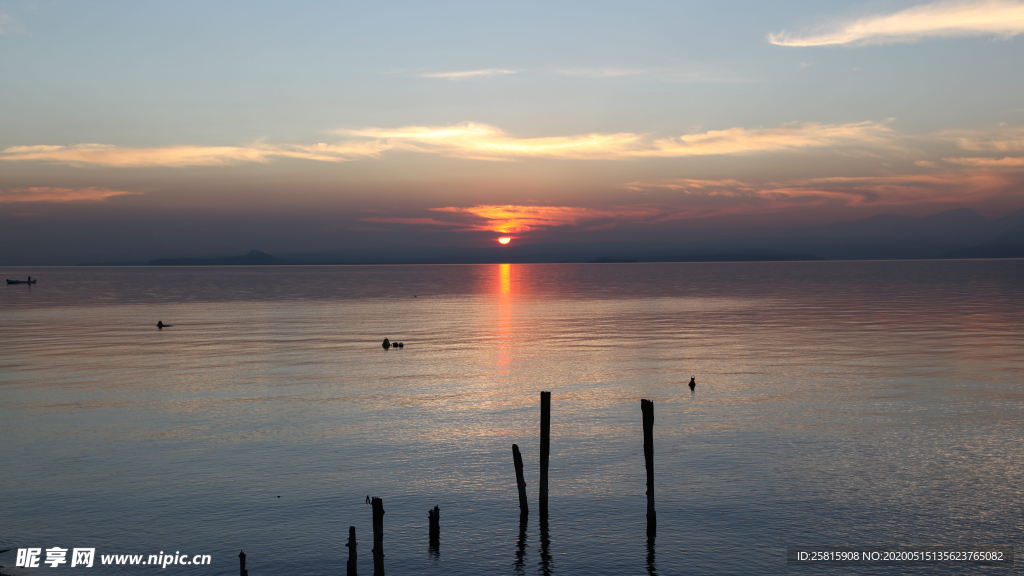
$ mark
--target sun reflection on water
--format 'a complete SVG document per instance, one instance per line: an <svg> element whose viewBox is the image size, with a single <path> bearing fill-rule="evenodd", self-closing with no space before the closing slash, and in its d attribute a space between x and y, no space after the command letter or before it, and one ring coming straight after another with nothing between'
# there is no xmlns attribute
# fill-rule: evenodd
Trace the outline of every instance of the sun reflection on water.
<svg viewBox="0 0 1024 576"><path fill-rule="evenodd" d="M498 375L503 378L510 375L509 367L513 334L512 319L512 301L511 264L498 264L498 283L499 287L498 298L497 338L498 342Z"/></svg>

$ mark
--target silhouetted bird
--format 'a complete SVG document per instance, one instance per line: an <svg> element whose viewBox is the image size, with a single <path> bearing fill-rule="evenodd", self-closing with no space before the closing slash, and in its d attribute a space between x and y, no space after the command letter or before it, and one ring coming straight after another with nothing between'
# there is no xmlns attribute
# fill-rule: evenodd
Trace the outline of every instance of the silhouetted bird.
<svg viewBox="0 0 1024 576"><path fill-rule="evenodd" d="M691 376L691 379L689 383L689 387L691 390L691 391L695 389L696 385L695 378L694 376Z"/></svg>

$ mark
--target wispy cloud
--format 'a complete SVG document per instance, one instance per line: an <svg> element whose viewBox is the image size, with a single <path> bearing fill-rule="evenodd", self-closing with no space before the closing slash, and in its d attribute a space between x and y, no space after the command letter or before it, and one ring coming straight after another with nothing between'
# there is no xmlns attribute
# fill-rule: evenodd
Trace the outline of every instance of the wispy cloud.
<svg viewBox="0 0 1024 576"><path fill-rule="evenodd" d="M238 147L219 147L179 146L160 148L123 148L109 145L95 144L79 144L71 146L55 146L43 145L10 147L0 152L0 160L10 161L39 160L76 165L97 165L117 167L222 165L243 161L266 161L267 151L254 148Z"/></svg>
<svg viewBox="0 0 1024 576"><path fill-rule="evenodd" d="M979 133L939 133L939 137L953 140L959 148L975 152L992 152L1003 153L1024 151L1024 128L1008 127L1000 127L996 129Z"/></svg>
<svg viewBox="0 0 1024 576"><path fill-rule="evenodd" d="M979 167L1006 168L1017 168L1024 167L1024 157L1006 157L1004 158L945 158L944 161L954 164Z"/></svg>
<svg viewBox="0 0 1024 576"><path fill-rule="evenodd" d="M655 140L653 150L640 151L637 155L669 157L743 154L783 151L808 148L851 147L872 147L891 148L896 146L895 134L886 124L877 122L866 122L842 124L798 123L793 122L775 128L757 129L734 128Z"/></svg>
<svg viewBox="0 0 1024 576"><path fill-rule="evenodd" d="M210 146L177 146L157 148L130 148L99 144L81 144L69 146L48 145L14 146L0 151L0 161L43 161L80 166L133 167L157 167L220 166L246 162L266 162L275 157L286 157L335 162L376 156L389 147L381 143L369 141L332 144L292 145Z"/></svg>
<svg viewBox="0 0 1024 576"><path fill-rule="evenodd" d="M554 70L554 73L559 75L583 77L604 78L609 78L640 75L650 73L650 69L638 69L607 67L602 68L559 68Z"/></svg>
<svg viewBox="0 0 1024 576"><path fill-rule="evenodd" d="M496 76L510 75L519 73L522 70L496 69L481 69L479 70L444 72L424 73L416 75L424 78L438 78L450 80L460 80L479 77Z"/></svg>
<svg viewBox="0 0 1024 576"><path fill-rule="evenodd" d="M23 203L36 202L59 203L84 202L98 202L116 196L141 194L138 192L125 191L91 188L63 188L41 187L30 187L5 190L0 190L0 204L7 203Z"/></svg>
<svg viewBox="0 0 1024 576"><path fill-rule="evenodd" d="M816 32L797 34L782 32L769 34L769 40L772 44L797 47L855 44L875 44L918 41L930 37L992 36L1009 37L1024 32L1024 2L1009 0L983 0L979 1L948 1L923 4L890 14L869 16L863 18L835 23Z"/></svg>
<svg viewBox="0 0 1024 576"><path fill-rule="evenodd" d="M452 222L440 221L434 218L400 217L365 217L360 219L361 221L378 223L401 224L427 226L462 227L466 223L458 222Z"/></svg>
<svg viewBox="0 0 1024 576"><path fill-rule="evenodd" d="M598 67L594 68L556 68L551 72L556 75L585 78L608 79L634 77L649 78L660 82L676 84L703 84L744 83L751 82L750 79L734 76L719 71L707 70L691 70L667 68L637 68Z"/></svg>
<svg viewBox="0 0 1024 576"><path fill-rule="evenodd" d="M11 27L11 24L13 20L10 16L6 14L0 13L0 34L5 34L9 32Z"/></svg>
<svg viewBox="0 0 1024 576"><path fill-rule="evenodd" d="M387 151L401 151L470 159L504 161L528 158L545 158L575 160L619 160L650 157L676 157L770 153L816 148L836 148L848 153L858 149L877 148L892 151L900 146L899 138L886 123L863 122L846 124L790 123L772 128L734 128L662 138L637 133L596 133L566 136L516 137L486 124L468 123L446 126L410 126L392 129L376 128L335 131L344 139L335 143L228 146L177 146L161 148L129 148L97 144L12 146L0 152L0 161L43 161L81 166L135 167L170 167L226 165L244 162L266 162L276 157L336 162L379 157Z"/></svg>
<svg viewBox="0 0 1024 576"><path fill-rule="evenodd" d="M370 128L359 130L343 130L338 133L351 137L381 142L390 149L437 154L456 157L495 160L504 160L525 157L550 157L572 159L611 158L627 154L637 146L642 136L630 133L598 134L528 138L516 138L488 125L473 123L464 123L459 125L435 127L412 126L395 129Z"/></svg>
<svg viewBox="0 0 1024 576"><path fill-rule="evenodd" d="M815 178L778 182L747 182L730 179L716 180L693 180L683 179L631 182L626 187L635 191L666 190L684 194L688 202L702 207L701 216L741 212L750 207L780 209L796 205L821 204L836 206L889 206L913 204L923 202L961 202L980 199L1018 185L1019 179L1007 172L977 169L966 169L920 174L900 174L876 176ZM684 213L689 218L699 214L691 210Z"/></svg>
<svg viewBox="0 0 1024 576"><path fill-rule="evenodd" d="M568 159L622 159L646 157L674 157L765 153L810 148L871 146L889 148L896 147L895 133L885 124L874 121L837 125L810 123L790 123L775 128L761 129L736 128L657 139L647 135L630 133L594 134L529 138L515 138L492 126L471 123L442 127L408 127L397 129L371 129L342 131L346 135L386 142L389 148L469 158L503 160L526 157L546 157Z"/></svg>

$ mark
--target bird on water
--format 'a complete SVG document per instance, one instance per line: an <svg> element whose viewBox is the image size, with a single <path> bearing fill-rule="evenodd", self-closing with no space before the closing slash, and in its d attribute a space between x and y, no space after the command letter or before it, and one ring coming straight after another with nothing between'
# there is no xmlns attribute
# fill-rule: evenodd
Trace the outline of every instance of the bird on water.
<svg viewBox="0 0 1024 576"><path fill-rule="evenodd" d="M695 376L691 376L691 379L688 385L692 392L696 387Z"/></svg>

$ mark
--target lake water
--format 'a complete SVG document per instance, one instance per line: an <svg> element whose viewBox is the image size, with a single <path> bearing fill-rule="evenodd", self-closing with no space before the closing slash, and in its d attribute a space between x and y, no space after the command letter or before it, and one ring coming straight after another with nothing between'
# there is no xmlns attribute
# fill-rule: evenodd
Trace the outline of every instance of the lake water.
<svg viewBox="0 0 1024 576"><path fill-rule="evenodd" d="M1020 567L864 567L820 570L786 566L786 546L1011 545L1024 551L1024 260L961 261L292 267L82 268L0 269L7 278L38 276L36 286L5 286L0 293L0 548L96 547L96 565L84 574L238 574L238 551L245 549L251 576L343 574L348 526L357 526L360 573L372 574L371 494L383 498L387 574L495 575L872 573L1020 573ZM537 503L540 393L552 391L550 530L542 543ZM658 533L652 548L647 541L640 398L653 399ZM211 554L211 566L100 566L99 555L163 553ZM511 444L522 448L532 512L521 536ZM441 540L437 555L428 548L427 511L440 506ZM0 556L7 575L49 574L53 568L16 568L13 550ZM406 346L386 351L379 344L385 336Z"/></svg>

